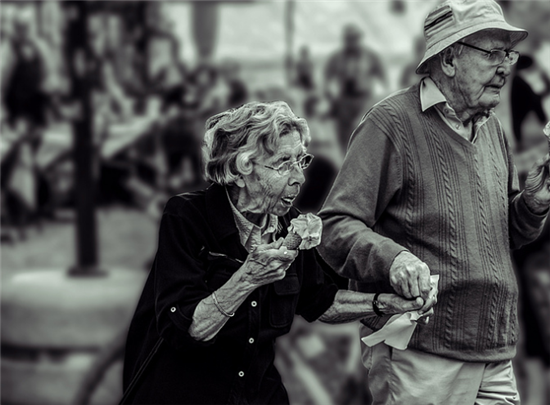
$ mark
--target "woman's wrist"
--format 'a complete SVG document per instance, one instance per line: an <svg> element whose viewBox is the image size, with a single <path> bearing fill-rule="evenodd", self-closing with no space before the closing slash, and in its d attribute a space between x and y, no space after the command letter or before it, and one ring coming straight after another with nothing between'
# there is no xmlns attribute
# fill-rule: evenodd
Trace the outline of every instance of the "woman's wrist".
<svg viewBox="0 0 550 405"><path fill-rule="evenodd" d="M233 275L230 280L234 282L237 288L247 294L249 294L259 287L261 286L253 282L247 272L246 264L243 264Z"/></svg>
<svg viewBox="0 0 550 405"><path fill-rule="evenodd" d="M380 299L380 293L376 293L373 298L372 304L375 314L380 317L384 316L387 314L383 311L384 305Z"/></svg>

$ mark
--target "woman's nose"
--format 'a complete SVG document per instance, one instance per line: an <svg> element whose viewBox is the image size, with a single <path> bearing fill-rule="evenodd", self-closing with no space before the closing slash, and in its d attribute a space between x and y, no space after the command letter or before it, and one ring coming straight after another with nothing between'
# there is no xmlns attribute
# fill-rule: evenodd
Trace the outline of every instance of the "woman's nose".
<svg viewBox="0 0 550 405"><path fill-rule="evenodd" d="M293 165L291 171L291 175L289 179L289 185L293 185L297 183L301 185L305 182L304 169L303 169L298 165Z"/></svg>

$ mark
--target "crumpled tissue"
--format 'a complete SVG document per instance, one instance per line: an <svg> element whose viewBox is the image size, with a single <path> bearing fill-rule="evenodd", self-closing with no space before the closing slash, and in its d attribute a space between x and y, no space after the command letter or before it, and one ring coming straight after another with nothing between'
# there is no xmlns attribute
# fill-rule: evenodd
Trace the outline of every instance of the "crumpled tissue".
<svg viewBox="0 0 550 405"><path fill-rule="evenodd" d="M417 325L417 321L422 315L417 311L411 311L403 314L397 314L391 317L385 325L379 330L361 339L365 344L371 347L379 343L383 342L387 345L400 350L405 350ZM431 299L437 292L437 287L439 279L439 275L430 275L431 288L429 296Z"/></svg>

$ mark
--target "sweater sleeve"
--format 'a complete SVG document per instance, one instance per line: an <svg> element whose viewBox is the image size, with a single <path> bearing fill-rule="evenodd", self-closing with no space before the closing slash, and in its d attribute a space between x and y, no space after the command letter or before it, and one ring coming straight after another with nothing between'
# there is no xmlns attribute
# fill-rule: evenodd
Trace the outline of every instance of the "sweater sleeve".
<svg viewBox="0 0 550 405"><path fill-rule="evenodd" d="M389 269L396 255L406 249L392 240L373 231L374 226L392 199L401 189L403 175L401 157L395 145L386 132L390 126L377 125L370 115L366 115L354 133L347 154L340 172L319 215L323 221L323 229L322 242L318 249L325 261L334 268L337 273L350 279L365 282L387 281L389 277Z"/></svg>

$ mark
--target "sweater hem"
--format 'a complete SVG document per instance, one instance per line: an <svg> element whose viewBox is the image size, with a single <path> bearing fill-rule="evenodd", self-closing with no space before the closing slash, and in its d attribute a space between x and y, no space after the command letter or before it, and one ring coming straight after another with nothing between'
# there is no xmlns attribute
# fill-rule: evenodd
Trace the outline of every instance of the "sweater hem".
<svg viewBox="0 0 550 405"><path fill-rule="evenodd" d="M481 350L466 350L436 349L423 347L410 344L409 348L423 352L458 361L480 363L491 363L512 360L516 354L516 345L491 349Z"/></svg>

